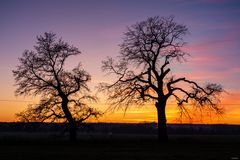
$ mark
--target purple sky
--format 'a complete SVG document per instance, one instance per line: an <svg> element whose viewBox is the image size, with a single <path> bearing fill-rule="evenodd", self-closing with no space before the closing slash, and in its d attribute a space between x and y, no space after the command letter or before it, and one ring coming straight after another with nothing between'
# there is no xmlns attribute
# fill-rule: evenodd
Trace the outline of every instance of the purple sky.
<svg viewBox="0 0 240 160"><path fill-rule="evenodd" d="M188 63L181 65L174 69L178 74L182 74L202 82L211 81L221 83L229 93L240 97L240 49L240 0L171 0L167 1L159 0L0 0L0 73L1 77L0 82L0 100L16 100L14 93L15 87L13 86L14 82L11 70L14 69L18 62L17 58L20 57L25 49L32 49L36 41L36 36L42 34L47 31L53 31L60 37L79 48L83 53L82 55L69 61L69 66L75 66L80 60L85 68L92 76L93 84L99 82L108 80L101 71L101 61L108 56L114 56L118 54L119 49L118 45L121 41L122 34L125 30L126 26L131 25L138 21L144 20L151 16L167 16L174 15L177 22L185 24L189 28L190 34L185 39L188 43L186 49L191 55ZM2 117L14 114L17 107L15 104L6 109L4 101L0 101L0 122ZM232 99L233 103L237 103L237 100ZM24 99L18 96L18 100ZM235 108L240 106L233 105ZM25 99L32 99L27 97Z"/></svg>

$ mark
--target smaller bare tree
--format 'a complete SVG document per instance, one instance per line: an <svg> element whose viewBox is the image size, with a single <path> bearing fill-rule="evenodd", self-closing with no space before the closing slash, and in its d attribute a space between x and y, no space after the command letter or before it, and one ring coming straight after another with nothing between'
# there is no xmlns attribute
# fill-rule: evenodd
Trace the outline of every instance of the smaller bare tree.
<svg viewBox="0 0 240 160"><path fill-rule="evenodd" d="M179 108L183 113L187 110L184 104L191 103L204 111L209 108L217 113L222 113L219 96L223 91L222 86L214 83L208 83L206 86L202 87L197 83L184 77L177 78L171 74L171 68L170 64L176 62L184 62L185 58L187 54L181 50L185 43L183 40L183 36L189 32L186 26L175 22L173 17L163 18L157 17L153 17L135 24L127 28L127 30L124 34L123 43L120 45L121 49L117 61L112 58L105 60L102 67L103 71L114 74L118 79L112 84L101 83L100 88L108 93L108 99L112 108L115 109L121 107L125 108L125 111L131 105L143 105L147 103L153 103L157 109L158 125L158 137L161 142L164 142L168 140L166 121L166 110L167 102L170 98L174 98Z"/></svg>
<svg viewBox="0 0 240 160"><path fill-rule="evenodd" d="M67 121L69 125L70 140L75 142L76 136L77 124L82 122L90 117L97 117L102 114L92 107L88 106L86 102L92 101L96 101L96 97L89 95L90 90L87 84L91 79L91 76L84 70L80 64L71 71L64 70L64 65L67 59L71 56L75 56L80 54L78 48L71 46L60 39L56 39L56 35L53 33L46 33L42 36L37 36L37 45L34 47L36 51L24 51L23 56L19 59L20 65L18 65L16 70L13 70L13 74L15 78L16 84L18 87L16 90L16 95L33 95L35 96L40 95L41 99L39 104L30 106L23 112L16 114L21 121L30 122L43 122L47 121L54 122L62 122Z"/></svg>

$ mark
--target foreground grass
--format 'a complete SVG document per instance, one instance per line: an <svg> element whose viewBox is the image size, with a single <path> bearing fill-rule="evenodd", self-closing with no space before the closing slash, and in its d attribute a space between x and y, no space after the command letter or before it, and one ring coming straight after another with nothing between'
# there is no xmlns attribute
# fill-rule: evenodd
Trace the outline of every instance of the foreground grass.
<svg viewBox="0 0 240 160"><path fill-rule="evenodd" d="M66 139L46 139L31 138L19 139L11 137L1 139L0 143L0 160L8 160L12 159L21 160L26 160L30 159L39 160L68 160L72 159L103 160L148 160L167 159L171 160L176 159L209 160L211 159L230 160L235 160L240 159L240 136L236 135L236 136L195 136L190 135L182 136L178 135L170 136L170 141L166 144L160 144L156 142L156 137L152 136L128 135L111 135L111 137L102 137L98 135L92 135L90 138L83 134L75 144L71 144L66 141Z"/></svg>

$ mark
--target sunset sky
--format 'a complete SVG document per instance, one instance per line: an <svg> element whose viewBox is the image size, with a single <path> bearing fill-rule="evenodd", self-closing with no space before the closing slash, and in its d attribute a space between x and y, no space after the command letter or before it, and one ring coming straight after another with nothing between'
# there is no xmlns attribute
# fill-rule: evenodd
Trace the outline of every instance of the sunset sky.
<svg viewBox="0 0 240 160"><path fill-rule="evenodd" d="M90 85L94 93L94 87L100 82L109 81L109 78L101 70L101 61L108 56L116 56L119 52L119 45L122 41L123 33L128 26L152 16L168 17L174 15L176 21L186 25L191 33L184 38L187 43L185 50L192 55L188 59L187 63L178 65L174 70L177 75L181 75L197 81L203 84L206 82L214 82L222 84L227 93L223 94L222 104L225 108L225 114L222 118L216 117L211 118L207 117L205 121L194 120L193 123L217 123L240 124L240 35L240 0L170 0L166 1L160 0L0 0L0 110L0 121L16 121L14 114L26 108L28 104L36 104L38 99L35 97L15 97L14 90L15 92L14 79L11 73L18 63L18 59L22 54L25 49L32 50L36 42L36 36L51 31L55 33L64 40L77 47L82 53L80 56L69 59L66 67L71 68L81 62L86 70L92 75L92 81ZM124 115L121 110L114 112L116 113L107 114L98 120L108 122L152 122L156 121L156 112L154 106L148 105L142 108L132 109ZM170 101L167 110L168 122L173 123L178 122L177 108ZM98 104L92 104L102 110L107 108L103 97Z"/></svg>

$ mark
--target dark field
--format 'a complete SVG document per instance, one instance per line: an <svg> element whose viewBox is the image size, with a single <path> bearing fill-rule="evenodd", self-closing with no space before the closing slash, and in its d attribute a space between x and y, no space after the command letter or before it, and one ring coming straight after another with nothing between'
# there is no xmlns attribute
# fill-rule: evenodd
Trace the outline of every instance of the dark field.
<svg viewBox="0 0 240 160"><path fill-rule="evenodd" d="M0 134L0 160L8 160L12 159L21 160L54 160L83 159L90 160L94 159L99 160L148 160L167 159L172 160L176 159L208 160L212 159L235 160L240 159L240 135L238 134L219 135L215 134L210 135L190 134L186 135L182 134L172 134L169 136L170 140L168 144L158 144L155 133L117 133L113 132L103 133L79 133L77 142L73 144L69 143L66 135L59 136L58 132L55 133L51 132L28 132L18 131L10 132L2 131Z"/></svg>
<svg viewBox="0 0 240 160"><path fill-rule="evenodd" d="M98 138L90 140L80 140L75 144L71 144L64 140L58 141L48 141L34 139L30 141L17 141L9 140L2 143L0 147L0 160L6 160L15 159L22 160L35 159L39 160L52 159L89 159L110 160L114 159L117 160L126 159L132 160L167 159L203 159L201 160L210 159L224 159L228 160L235 159L239 159L240 155L240 136L175 136L170 136L170 142L166 144L159 144L155 141L155 137L138 136L130 135L119 135L110 139L100 139Z"/></svg>

